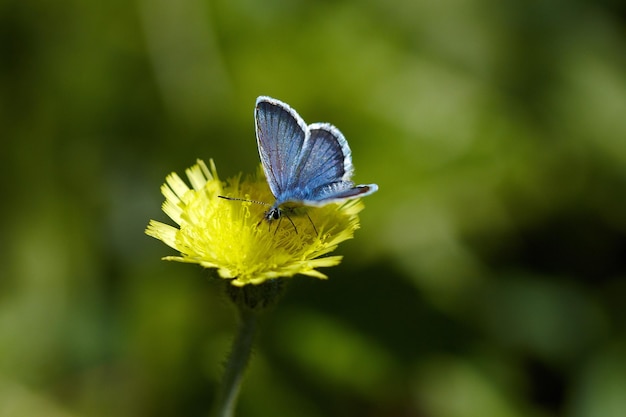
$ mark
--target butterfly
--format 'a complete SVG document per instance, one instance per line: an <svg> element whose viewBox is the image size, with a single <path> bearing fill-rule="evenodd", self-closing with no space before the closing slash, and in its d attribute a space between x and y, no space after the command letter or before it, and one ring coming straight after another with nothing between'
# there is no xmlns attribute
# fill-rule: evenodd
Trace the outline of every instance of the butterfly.
<svg viewBox="0 0 626 417"><path fill-rule="evenodd" d="M351 181L354 171L350 148L343 134L335 127L328 123L315 123L307 125L297 112L284 102L267 96L261 96L256 99L255 116L256 138L262 167L275 201L263 216L267 221L278 220L287 212L299 206L310 206L317 207L370 195L378 190L377 184L356 185Z"/></svg>

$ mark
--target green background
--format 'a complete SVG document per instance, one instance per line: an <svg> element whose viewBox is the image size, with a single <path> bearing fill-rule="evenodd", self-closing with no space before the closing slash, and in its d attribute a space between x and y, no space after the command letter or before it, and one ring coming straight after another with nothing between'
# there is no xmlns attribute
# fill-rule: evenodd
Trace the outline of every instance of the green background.
<svg viewBox="0 0 626 417"><path fill-rule="evenodd" d="M345 258L341 266L326 270L328 282L297 276L278 306L264 316L238 410L240 416L489 417L622 417L626 413L626 9L621 1L382 0L325 2L267 0L7 1L0 2L0 211L0 416L206 416L236 324L235 312L206 270L159 259L175 252L143 232L150 218L165 221L159 188L170 171L182 172L199 158L214 158L221 177L254 172L258 165L252 111L257 95L269 95L288 102L309 122L327 121L339 126L351 144L358 183L379 183L380 191L366 199L357 236L337 249Z"/></svg>

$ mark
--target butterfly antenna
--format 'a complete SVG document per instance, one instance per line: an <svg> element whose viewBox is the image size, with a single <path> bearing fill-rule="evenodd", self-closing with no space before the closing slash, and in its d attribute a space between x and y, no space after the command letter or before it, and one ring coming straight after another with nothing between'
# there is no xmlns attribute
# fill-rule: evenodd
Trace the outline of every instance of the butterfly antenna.
<svg viewBox="0 0 626 417"><path fill-rule="evenodd" d="M218 197L226 200L235 201L240 201L253 203L266 206L271 206L268 203L255 200L252 200L240 198L230 197L226 196L218 195Z"/></svg>

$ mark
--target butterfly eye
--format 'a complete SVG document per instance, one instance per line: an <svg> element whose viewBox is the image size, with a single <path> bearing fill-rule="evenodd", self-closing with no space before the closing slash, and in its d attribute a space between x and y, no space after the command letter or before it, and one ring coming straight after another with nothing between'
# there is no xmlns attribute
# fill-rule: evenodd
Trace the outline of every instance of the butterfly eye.
<svg viewBox="0 0 626 417"><path fill-rule="evenodd" d="M271 211L270 215L273 220L277 220L281 217L281 213L279 209L274 209L276 210L272 210L272 213Z"/></svg>

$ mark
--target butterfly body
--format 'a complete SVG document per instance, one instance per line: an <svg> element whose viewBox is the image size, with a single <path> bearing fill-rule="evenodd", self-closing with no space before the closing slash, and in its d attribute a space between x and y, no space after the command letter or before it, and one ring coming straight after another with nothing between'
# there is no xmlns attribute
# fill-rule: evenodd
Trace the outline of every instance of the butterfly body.
<svg viewBox="0 0 626 417"><path fill-rule="evenodd" d="M365 196L377 191L378 186L374 184L355 186L351 179L354 172L350 149L344 136L336 127L327 123L314 123L308 126L297 112L284 102L266 96L262 96L257 99L255 110L255 119L257 142L261 161L270 189L276 200L264 216L267 221L279 220L285 212L301 206L312 206L317 207Z"/></svg>

